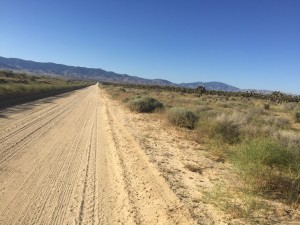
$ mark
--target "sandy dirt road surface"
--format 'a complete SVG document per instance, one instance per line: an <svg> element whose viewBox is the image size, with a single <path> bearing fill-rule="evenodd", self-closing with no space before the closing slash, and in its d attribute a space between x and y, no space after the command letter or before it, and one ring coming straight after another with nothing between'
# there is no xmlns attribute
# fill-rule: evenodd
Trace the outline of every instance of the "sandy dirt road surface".
<svg viewBox="0 0 300 225"><path fill-rule="evenodd" d="M161 175L149 161L148 157L128 130L118 116L109 106L107 96L95 85L90 87L59 96L49 98L18 106L0 111L0 224L136 224L195 224L189 212L172 191Z"/></svg>

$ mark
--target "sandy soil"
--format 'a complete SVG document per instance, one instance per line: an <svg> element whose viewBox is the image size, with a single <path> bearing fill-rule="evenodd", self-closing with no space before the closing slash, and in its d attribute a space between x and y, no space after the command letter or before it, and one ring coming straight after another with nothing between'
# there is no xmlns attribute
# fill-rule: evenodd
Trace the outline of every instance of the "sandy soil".
<svg viewBox="0 0 300 225"><path fill-rule="evenodd" d="M177 128L168 123L163 114L155 113L151 114L139 113L133 113L120 101L115 100L104 92L100 91L106 101L107 107L111 113L133 137L139 144L140 148L145 152L150 161L165 179L169 186L189 211L194 219L199 224L211 225L214 224L230 224L234 225L255 224L300 224L300 211L281 202L263 199L258 196L251 195L247 196L243 191L243 183L230 164L211 152L211 147L205 145L205 140L199 141L203 144L196 143L194 138L190 137L196 134L188 130Z"/></svg>
<svg viewBox="0 0 300 225"><path fill-rule="evenodd" d="M186 205L178 197L154 164L150 162L150 158L133 135L129 131L125 121L114 110L105 94L95 85L78 91L17 106L0 112L0 224L130 224L197 224Z"/></svg>
<svg viewBox="0 0 300 225"><path fill-rule="evenodd" d="M212 156L206 148L188 138L191 134L187 131L170 126L159 114L140 114L131 112L119 102L112 100L106 92L95 85L78 91L21 105L0 111L0 224L116 224L256 224L258 220L262 224L300 224L300 212L277 202L270 202L274 209L267 211L257 211L250 223L237 214L235 209L223 210L217 205L229 201L234 202L233 206L244 205L238 194L240 182L229 164ZM214 194L207 197L206 193Z"/></svg>

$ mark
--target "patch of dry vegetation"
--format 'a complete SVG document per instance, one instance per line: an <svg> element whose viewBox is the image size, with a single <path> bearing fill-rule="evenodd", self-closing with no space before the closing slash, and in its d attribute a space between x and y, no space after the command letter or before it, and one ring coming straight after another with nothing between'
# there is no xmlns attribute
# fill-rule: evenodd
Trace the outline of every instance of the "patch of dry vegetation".
<svg viewBox="0 0 300 225"><path fill-rule="evenodd" d="M298 122L299 124L300 120L300 112L296 112L295 115L296 122Z"/></svg>
<svg viewBox="0 0 300 225"><path fill-rule="evenodd" d="M194 129L198 120L198 118L195 114L195 113L187 109L183 108L173 107L167 113L167 118L170 122L171 123L177 126L189 129Z"/></svg>
<svg viewBox="0 0 300 225"><path fill-rule="evenodd" d="M155 99L150 97L144 96L146 97L141 97L135 98L129 101L128 104L129 108L133 111L141 113L148 113L163 109L163 104Z"/></svg>
<svg viewBox="0 0 300 225"><path fill-rule="evenodd" d="M234 192L231 197L226 198L226 192L222 191L207 193L205 199L214 202L223 210L233 215L237 218L245 218L252 223L274 223L277 219L258 218L256 214L272 214L277 205L271 201L289 206L296 210L300 205L300 131L300 106L300 102L280 103L271 101L267 102L263 99L255 99L243 97L233 97L213 95L196 95L192 93L176 93L168 91L122 87L126 91L120 91L120 87L111 85L105 85L106 90L117 100L127 102L135 98L140 98L145 95L156 99L164 105L165 110L158 112L157 116L183 130L188 130L188 138L205 145L213 159L221 163L228 162L234 167L243 184L235 196ZM186 168L193 172L202 173L202 168L195 164L187 164Z"/></svg>
<svg viewBox="0 0 300 225"><path fill-rule="evenodd" d="M80 88L85 87L92 84L89 82L78 81L72 80L65 80L52 77L41 76L37 76L29 75L21 73L17 73L9 71L0 71L0 101L8 101L19 98L25 98L34 96L36 97L44 95L46 93L58 93L62 91L74 90Z"/></svg>

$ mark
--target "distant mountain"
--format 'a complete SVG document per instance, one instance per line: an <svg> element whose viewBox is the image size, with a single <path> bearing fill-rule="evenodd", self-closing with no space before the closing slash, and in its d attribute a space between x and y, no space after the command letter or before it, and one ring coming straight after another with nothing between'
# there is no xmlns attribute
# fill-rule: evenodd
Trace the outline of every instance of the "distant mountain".
<svg viewBox="0 0 300 225"><path fill-rule="evenodd" d="M62 64L48 63L37 62L19 59L17 58L10 58L0 57L0 69L5 70L11 70L19 72L23 72L31 74L41 75L60 76L69 78L84 79L98 81L125 83L141 84L158 85L179 86L192 88L196 88L199 86L204 86L208 90L236 91L243 91L238 88L219 82L211 82L203 83L205 82L186 83L176 84L166 80L160 79L146 79L135 76L131 76L126 74L119 74L114 72L106 71L102 69L98 69L82 67L78 67L63 65Z"/></svg>
<svg viewBox="0 0 300 225"><path fill-rule="evenodd" d="M8 58L0 57L0 69L15 70L13 71L24 72L31 74L41 74L53 76L60 76L81 79L85 79L99 81L116 82L127 83L146 84L169 85L175 85L168 81L159 79L151 80L125 74L120 74L100 69L89 68L83 67L77 67L64 65L60 64L36 62L14 58Z"/></svg>
<svg viewBox="0 0 300 225"><path fill-rule="evenodd" d="M236 87L232 86L229 85L221 82L196 82L192 83L182 83L178 85L189 88L197 88L199 86L203 86L207 89L205 90L213 90L222 91L235 92L242 91L242 90Z"/></svg>

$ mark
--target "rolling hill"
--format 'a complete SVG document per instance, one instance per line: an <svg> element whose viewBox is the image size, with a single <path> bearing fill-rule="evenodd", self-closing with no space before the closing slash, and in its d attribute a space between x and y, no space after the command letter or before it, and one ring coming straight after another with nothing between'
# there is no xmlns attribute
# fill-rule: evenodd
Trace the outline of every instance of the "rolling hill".
<svg viewBox="0 0 300 225"><path fill-rule="evenodd" d="M179 84L173 83L167 80L159 79L147 79L135 76L131 76L126 74L119 74L114 72L108 71L98 68L90 68L82 67L70 66L48 62L49 63L41 62L37 62L15 58L6 58L0 56L0 70L11 70L19 72L23 72L36 75L42 75L57 76L69 78L81 79L98 81L111 82L126 83L141 84L158 85L179 86L193 88L200 86L204 86L208 90L236 91L241 91L240 89L221 82L206 82L183 83Z"/></svg>

